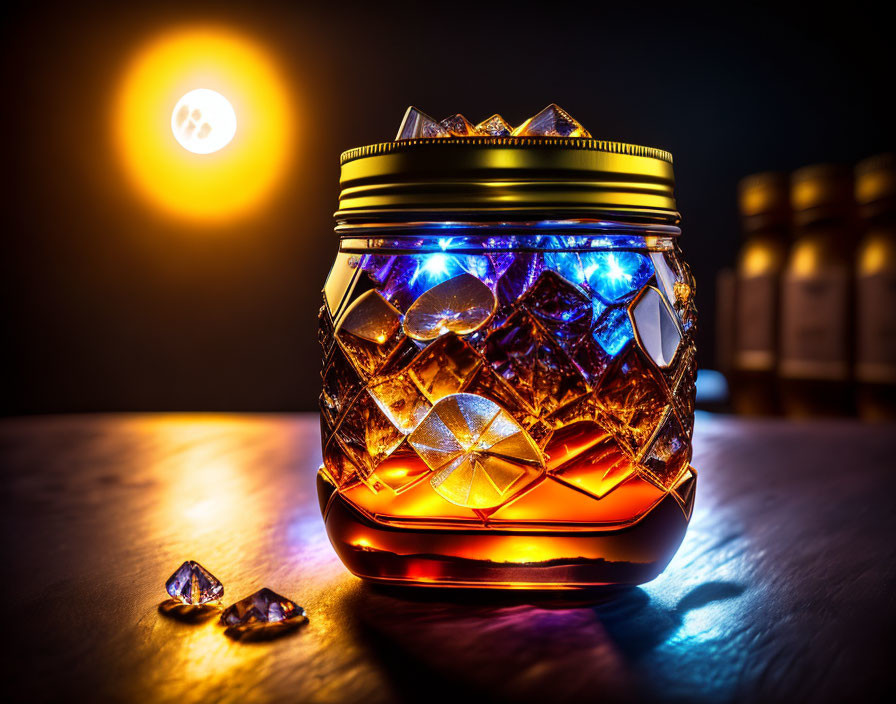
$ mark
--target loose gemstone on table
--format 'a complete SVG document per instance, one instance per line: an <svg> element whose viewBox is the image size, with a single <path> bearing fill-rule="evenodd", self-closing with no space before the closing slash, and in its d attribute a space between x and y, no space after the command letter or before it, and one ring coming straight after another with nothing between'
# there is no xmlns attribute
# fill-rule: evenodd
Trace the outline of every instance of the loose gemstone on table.
<svg viewBox="0 0 896 704"><path fill-rule="evenodd" d="M166 591L173 598L189 605L201 605L219 602L224 592L223 584L207 570L194 561L186 561L180 567L166 582Z"/></svg>
<svg viewBox="0 0 896 704"><path fill-rule="evenodd" d="M528 434L512 416L490 399L467 393L459 393L445 398L438 402L419 426L409 437L409 443L435 474L430 481L434 490L451 503L475 509L487 509L500 505L514 492L543 474L544 459L541 451Z"/></svg>
<svg viewBox="0 0 896 704"><path fill-rule="evenodd" d="M438 284L422 294L408 309L403 324L405 333L413 339L421 341L433 340L449 332L460 334L467 334L480 328L490 319L494 312L497 304L495 297L490 288L473 275L465 273Z"/></svg>
<svg viewBox="0 0 896 704"><path fill-rule="evenodd" d="M423 138L442 138L450 136L450 132L437 121L416 108L412 106L408 108L396 137L396 141Z"/></svg>
<svg viewBox="0 0 896 704"><path fill-rule="evenodd" d="M591 134L568 113L556 104L551 104L534 116L530 118L514 129L512 133L513 136L551 136L585 138L590 138Z"/></svg>
<svg viewBox="0 0 896 704"><path fill-rule="evenodd" d="M261 627L289 622L307 621L307 616L304 609L291 600L278 594L267 588L264 588L226 608L221 616L222 623L229 627L241 628L250 627Z"/></svg>

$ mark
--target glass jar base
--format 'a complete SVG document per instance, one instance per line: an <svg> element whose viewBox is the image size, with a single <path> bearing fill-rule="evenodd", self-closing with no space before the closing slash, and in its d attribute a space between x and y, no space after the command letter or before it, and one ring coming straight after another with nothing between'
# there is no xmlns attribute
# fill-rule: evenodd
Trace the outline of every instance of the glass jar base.
<svg viewBox="0 0 896 704"><path fill-rule="evenodd" d="M646 515L634 525L613 529L588 530L587 526L548 530L468 530L425 527L416 528L385 526L358 511L319 476L318 489L329 538L341 560L353 574L371 582L440 587L554 590L588 588L607 585L636 585L652 580L666 567L683 539L693 504L693 491L684 507L669 493Z"/></svg>

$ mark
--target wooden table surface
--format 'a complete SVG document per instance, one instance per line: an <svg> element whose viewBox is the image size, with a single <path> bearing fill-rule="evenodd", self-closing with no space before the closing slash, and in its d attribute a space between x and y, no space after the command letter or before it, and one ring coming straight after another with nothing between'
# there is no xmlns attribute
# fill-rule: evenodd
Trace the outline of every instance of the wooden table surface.
<svg viewBox="0 0 896 704"><path fill-rule="evenodd" d="M700 470L695 512L682 548L666 572L649 585L619 592L571 595L383 589L367 586L346 572L329 546L318 511L313 479L320 459L316 416L157 415L24 418L0 422L3 542L2 620L7 652L2 688L14 701L313 702L466 701L788 701L866 699L891 689L896 558L893 452L896 427L845 421L802 423L746 420L699 414L694 463ZM224 582L226 603L266 585L306 606L311 622L282 638L258 643L227 638L215 618L190 624L163 613L165 579L186 559L198 560Z"/></svg>

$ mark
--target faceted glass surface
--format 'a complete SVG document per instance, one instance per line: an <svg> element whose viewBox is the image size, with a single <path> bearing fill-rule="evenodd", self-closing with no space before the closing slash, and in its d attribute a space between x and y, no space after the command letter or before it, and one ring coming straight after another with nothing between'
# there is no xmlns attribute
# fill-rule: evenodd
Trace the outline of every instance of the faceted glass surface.
<svg viewBox="0 0 896 704"><path fill-rule="evenodd" d="M647 287L632 307L632 317L643 349L659 367L667 367L672 361L676 354L682 338L682 334L675 316L660 292L652 287Z"/></svg>
<svg viewBox="0 0 896 704"><path fill-rule="evenodd" d="M460 531L470 535L469 554L482 560L497 525L505 532L549 526L558 534L637 525L667 497L689 517L696 474L689 468L695 385L693 280L672 237L601 233L553 232L551 222L525 228L495 229L440 226L394 236L342 240L340 279L332 281L321 308L320 337L324 352L321 399L324 466L320 474L355 514L387 530ZM372 538L349 547L371 561L370 574L386 564ZM428 552L434 545L416 543L399 550Z"/></svg>
<svg viewBox="0 0 896 704"><path fill-rule="evenodd" d="M496 309L497 301L491 289L477 277L468 273L463 273L433 287L419 296L406 312L404 320L404 329L406 334L413 339L420 341L429 341L449 332L453 332L462 335L476 331L487 322Z"/></svg>
<svg viewBox="0 0 896 704"><path fill-rule="evenodd" d="M220 602L224 590L222 583L207 570L194 561L187 561L166 581L166 590L172 598L189 605L200 605Z"/></svg>
<svg viewBox="0 0 896 704"><path fill-rule="evenodd" d="M221 622L228 627L237 628L258 628L290 622L303 621L307 619L305 610L294 602L278 594L267 588L264 588L226 608L221 615Z"/></svg>
<svg viewBox="0 0 896 704"><path fill-rule="evenodd" d="M431 483L435 491L452 503L471 508L489 508L499 505L526 476L533 479L541 473L527 467L540 467L543 462L541 451L522 427L498 404L482 396L462 393L446 397L437 403L429 414L409 437L409 443L434 473Z"/></svg>

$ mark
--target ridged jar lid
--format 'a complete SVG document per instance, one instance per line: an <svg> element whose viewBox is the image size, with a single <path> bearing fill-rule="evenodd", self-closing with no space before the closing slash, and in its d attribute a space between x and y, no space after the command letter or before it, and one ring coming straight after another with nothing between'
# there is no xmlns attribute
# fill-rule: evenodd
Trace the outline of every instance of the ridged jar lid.
<svg viewBox="0 0 896 704"><path fill-rule="evenodd" d="M620 218L637 222L677 223L679 219L673 192L674 180L671 154L660 149L579 137L469 137L404 139L352 149L342 154L339 207L334 217L341 223L431 221L436 220L505 222L519 220L577 218L599 219Z"/></svg>

